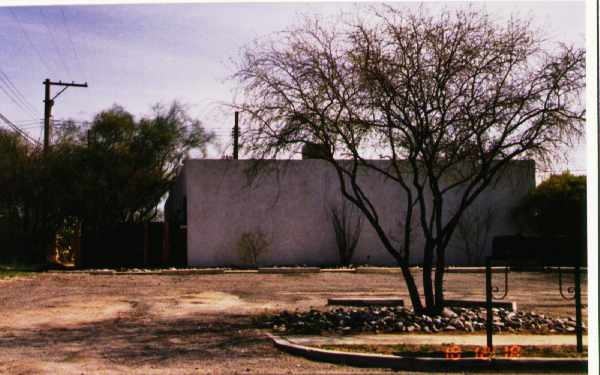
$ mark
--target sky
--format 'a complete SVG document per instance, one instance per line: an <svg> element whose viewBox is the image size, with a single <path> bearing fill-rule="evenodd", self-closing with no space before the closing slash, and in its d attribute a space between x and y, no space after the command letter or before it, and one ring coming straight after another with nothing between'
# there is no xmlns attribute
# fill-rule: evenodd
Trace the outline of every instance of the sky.
<svg viewBox="0 0 600 375"><path fill-rule="evenodd" d="M234 73L236 60L242 48L258 38L263 38L297 23L302 14L332 17L342 11L359 12L362 5L350 3L313 3L228 3L117 5L89 5L0 7L0 112L35 138L41 140L43 109L43 80L88 82L89 88L69 88L57 99L53 109L53 120L74 119L80 121L90 121L96 113L117 103L138 117L150 113L151 105L177 100L185 104L192 116L201 120L207 128L215 130L223 147L231 143L229 138L234 117L231 110L221 104L234 102L236 95L236 83L228 78ZM494 19L503 20L513 14L531 18L534 26L543 28L549 41L560 41L580 47L585 47L585 3L576 1L560 2L491 2L479 3ZM554 166L555 171L567 169L579 174L585 172L585 145L581 144L567 151L568 162ZM465 3L425 3L434 12L444 7L462 7ZM219 158L224 149L211 149L209 156ZM400 6L413 7L419 3L399 3Z"/></svg>

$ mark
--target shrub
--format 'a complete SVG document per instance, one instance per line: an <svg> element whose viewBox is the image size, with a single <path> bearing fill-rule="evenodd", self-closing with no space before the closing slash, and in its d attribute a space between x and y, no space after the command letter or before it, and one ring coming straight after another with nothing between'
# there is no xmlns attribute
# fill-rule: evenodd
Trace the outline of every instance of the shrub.
<svg viewBox="0 0 600 375"><path fill-rule="evenodd" d="M262 231L258 230L253 232L244 232L241 236L237 244L237 250L243 262L251 266L256 267L258 266L258 258L262 255L266 254L269 250L270 242Z"/></svg>
<svg viewBox="0 0 600 375"><path fill-rule="evenodd" d="M350 265L353 255L359 240L362 228L362 219L359 212L357 213L344 201L341 208L335 207L331 207L331 218L336 240L341 265L346 266Z"/></svg>

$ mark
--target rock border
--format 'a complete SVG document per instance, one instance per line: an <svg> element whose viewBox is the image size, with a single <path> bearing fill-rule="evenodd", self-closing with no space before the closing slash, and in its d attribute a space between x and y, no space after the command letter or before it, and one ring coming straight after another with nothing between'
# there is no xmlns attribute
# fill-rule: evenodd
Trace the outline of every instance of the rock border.
<svg viewBox="0 0 600 375"><path fill-rule="evenodd" d="M423 357L417 358L378 354L344 352L338 351L321 349L295 344L281 337L266 333L269 338L277 348L288 353L301 356L312 360L359 367L390 368L395 370L416 371L447 372L451 370L512 371L577 371L586 372L588 364L588 359L572 358L505 358L483 359L468 358L454 359Z"/></svg>
<svg viewBox="0 0 600 375"><path fill-rule="evenodd" d="M332 297L327 299L327 305L334 306L353 306L357 307L380 306L405 306L403 298L393 297ZM478 300L444 300L445 307L460 307L465 308L486 307L486 301ZM513 301L492 301L492 308L502 308L513 312L517 312L517 303Z"/></svg>

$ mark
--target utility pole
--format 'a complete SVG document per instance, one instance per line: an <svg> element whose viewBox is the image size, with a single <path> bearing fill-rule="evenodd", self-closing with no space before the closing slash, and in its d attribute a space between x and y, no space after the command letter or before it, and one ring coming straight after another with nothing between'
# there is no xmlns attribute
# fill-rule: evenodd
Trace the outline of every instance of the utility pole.
<svg viewBox="0 0 600 375"><path fill-rule="evenodd" d="M50 81L50 79L45 79L43 83L45 87L44 112L44 138L43 149L45 153L49 147L50 143L51 131L51 126L50 121L52 108L54 104L54 100L61 94L69 87L88 87L87 82L82 84L73 82L69 83L60 81L56 82ZM51 85L59 86L63 87L55 96L51 98L50 87Z"/></svg>
<svg viewBox="0 0 600 375"><path fill-rule="evenodd" d="M239 141L238 142L239 136L239 112L235 110L235 121L233 131L233 159L236 160L238 159Z"/></svg>

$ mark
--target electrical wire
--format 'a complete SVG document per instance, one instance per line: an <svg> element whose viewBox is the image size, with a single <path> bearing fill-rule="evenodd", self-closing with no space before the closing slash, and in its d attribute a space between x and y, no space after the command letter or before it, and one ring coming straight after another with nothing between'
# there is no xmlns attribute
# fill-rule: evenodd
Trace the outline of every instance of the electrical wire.
<svg viewBox="0 0 600 375"><path fill-rule="evenodd" d="M13 95L9 90L5 88L5 84L2 80L2 77L0 77L0 88L11 101L24 112L27 116L31 116L33 114L32 118L35 119L36 115L36 114L32 112L16 98Z"/></svg>
<svg viewBox="0 0 600 375"><path fill-rule="evenodd" d="M76 49L71 36L71 30L67 23L65 22L66 20L65 12L61 9L62 14L63 12L63 23L68 32L68 36L72 46L78 62L80 70L87 83L89 81L88 72L85 68L83 61L80 56ZM89 90L84 90L91 103L94 99ZM75 7L71 11L72 15L74 12L75 16L78 16L78 12ZM83 34L79 34L79 38L81 38Z"/></svg>
<svg viewBox="0 0 600 375"><path fill-rule="evenodd" d="M43 128L44 126L44 124L43 123L39 123L37 124L33 124L24 126L20 126L21 129L28 129Z"/></svg>
<svg viewBox="0 0 600 375"><path fill-rule="evenodd" d="M39 118L41 119L31 120L19 120L11 121L19 126L33 123L39 123L43 122L43 119Z"/></svg>
<svg viewBox="0 0 600 375"><path fill-rule="evenodd" d="M28 134L25 132L20 128L14 124L9 120L1 113L0 114L0 120L2 120L12 129L18 134L33 144L38 146L41 144L33 138Z"/></svg>
<svg viewBox="0 0 600 375"><path fill-rule="evenodd" d="M54 47L54 49L59 60L65 70L65 72L69 77L72 76L69 67L66 62L62 55L62 52L57 43L53 32L46 19L46 16L42 9L39 9L39 13L42 18L42 21L48 32L50 36L50 39Z"/></svg>
<svg viewBox="0 0 600 375"><path fill-rule="evenodd" d="M9 89L19 101L22 104L31 112L34 114L39 112L25 97L17 87L13 83L9 76L0 68L0 81L4 81L6 85Z"/></svg>
<svg viewBox="0 0 600 375"><path fill-rule="evenodd" d="M42 57L41 53L39 51L35 45L34 45L25 29L13 10L12 8L8 8L8 9L12 16L17 22L22 33L32 50L34 51L37 56L39 60L46 69L48 73L52 72L48 65Z"/></svg>
<svg viewBox="0 0 600 375"><path fill-rule="evenodd" d="M59 8L61 13L63 26L66 32L66 34L72 48L73 54L79 66L79 69L83 77L87 76L84 71L83 65L72 38L70 29L66 21L66 17L63 8Z"/></svg>

